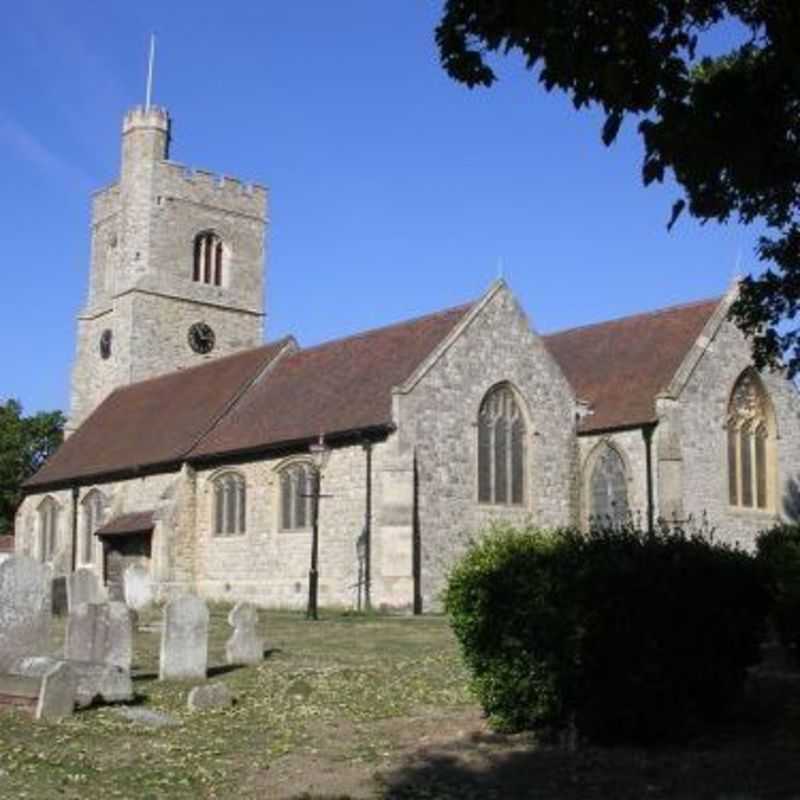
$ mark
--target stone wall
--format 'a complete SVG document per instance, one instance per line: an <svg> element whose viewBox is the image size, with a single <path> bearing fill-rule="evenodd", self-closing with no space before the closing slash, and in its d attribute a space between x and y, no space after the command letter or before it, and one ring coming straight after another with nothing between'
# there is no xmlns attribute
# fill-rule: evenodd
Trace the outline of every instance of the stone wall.
<svg viewBox="0 0 800 800"><path fill-rule="evenodd" d="M791 519L798 511L792 508L791 494L800 479L800 397L794 385L779 374L764 372L762 379L771 399L777 420L778 438L776 443L777 501L772 512L731 508L728 502L727 440L724 427L731 392L737 379L750 363L749 345L733 323L723 322L715 336L707 343L705 353L698 362L678 399L679 411L678 420L681 451L683 513L698 516L705 510L718 539L752 548L756 534L780 519Z"/></svg>
<svg viewBox="0 0 800 800"><path fill-rule="evenodd" d="M418 381L397 396L400 453L415 453L418 478L418 519L421 548L422 597L424 609L437 608L446 571L471 538L494 520L550 526L566 525L577 518L577 447L575 433L576 402L573 391L507 288L499 283L445 351L438 354ZM477 501L477 416L482 401L489 389L502 382L510 382L522 400L527 419L525 448L527 455L525 502L522 506L481 505Z"/></svg>

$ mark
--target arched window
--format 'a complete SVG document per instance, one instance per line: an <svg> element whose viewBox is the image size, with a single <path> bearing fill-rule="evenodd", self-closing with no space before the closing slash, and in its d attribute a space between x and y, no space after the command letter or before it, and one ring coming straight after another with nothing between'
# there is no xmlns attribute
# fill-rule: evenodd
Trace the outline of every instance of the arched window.
<svg viewBox="0 0 800 800"><path fill-rule="evenodd" d="M105 502L102 494L99 490L95 489L88 493L82 502L84 523L83 528L83 543L81 557L83 564L89 564L93 562L94 546L94 534L101 526L104 520L105 510Z"/></svg>
<svg viewBox="0 0 800 800"><path fill-rule="evenodd" d="M628 507L625 464L619 452L608 444L603 443L595 454L589 478L589 506L590 522L600 526L617 525L625 521Z"/></svg>
<svg viewBox="0 0 800 800"><path fill-rule="evenodd" d="M38 509L39 523L39 539L40 545L39 550L42 563L51 560L58 546L58 529L60 517L60 506L53 498L48 496L43 500Z"/></svg>
<svg viewBox="0 0 800 800"><path fill-rule="evenodd" d="M309 529L312 524L312 495L314 483L314 467L309 463L304 462L293 464L280 471L280 529L286 531Z"/></svg>
<svg viewBox="0 0 800 800"><path fill-rule="evenodd" d="M769 398L755 369L749 368L740 376L735 385L729 402L727 420L727 449L729 502L732 506L769 510L773 505L770 474L773 459L775 435L774 416Z"/></svg>
<svg viewBox="0 0 800 800"><path fill-rule="evenodd" d="M481 405L478 422L478 499L481 503L522 505L525 497L525 423L514 394L509 386L502 385L488 392Z"/></svg>
<svg viewBox="0 0 800 800"><path fill-rule="evenodd" d="M221 238L211 230L196 235L194 242L194 254L193 281L210 285L221 286L223 281L223 271L225 250Z"/></svg>
<svg viewBox="0 0 800 800"><path fill-rule="evenodd" d="M241 534L246 531L246 486L244 478L237 473L228 472L216 477L213 482L214 506L214 523L213 527L215 535L230 535Z"/></svg>

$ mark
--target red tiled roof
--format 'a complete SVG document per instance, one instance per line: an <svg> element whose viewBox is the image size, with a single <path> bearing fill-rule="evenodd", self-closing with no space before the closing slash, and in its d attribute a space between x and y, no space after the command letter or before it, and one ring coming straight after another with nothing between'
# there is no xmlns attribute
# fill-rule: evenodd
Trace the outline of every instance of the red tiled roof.
<svg viewBox="0 0 800 800"><path fill-rule="evenodd" d="M227 410L239 395L289 342L285 339L280 341L120 388L113 392L24 486L28 488L69 480L112 473L132 468L180 461Z"/></svg>
<svg viewBox="0 0 800 800"><path fill-rule="evenodd" d="M563 331L543 337L546 346L559 364L579 398L590 403L593 414L583 419L580 430L586 432L636 425L655 421L655 398L669 383L686 355L721 301L716 298Z"/></svg>
<svg viewBox="0 0 800 800"><path fill-rule="evenodd" d="M134 533L142 533L152 531L154 527L153 510L147 510L147 511L128 513L118 516L100 528L95 533L96 536L124 535Z"/></svg>
<svg viewBox="0 0 800 800"><path fill-rule="evenodd" d="M13 553L15 545L14 544L15 540L13 535L0 535L0 553Z"/></svg>
<svg viewBox="0 0 800 800"><path fill-rule="evenodd" d="M468 304L449 310L334 341L287 355L276 364L266 380L257 382L220 424L193 449L191 456L198 457L313 439L321 433L329 435L392 424L392 389L403 383L446 337L473 306Z"/></svg>
<svg viewBox="0 0 800 800"><path fill-rule="evenodd" d="M389 425L392 421L392 388L404 382L467 313L470 304L277 357L288 344L286 340L118 389L109 396L26 485L27 489L158 465L315 439L321 432L330 435ZM270 370L258 379L269 363Z"/></svg>

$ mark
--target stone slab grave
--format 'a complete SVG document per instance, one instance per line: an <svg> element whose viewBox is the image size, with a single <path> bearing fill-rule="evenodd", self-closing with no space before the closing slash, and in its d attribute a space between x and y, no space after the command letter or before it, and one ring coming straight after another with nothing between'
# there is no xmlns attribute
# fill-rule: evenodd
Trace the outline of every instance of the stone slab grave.
<svg viewBox="0 0 800 800"><path fill-rule="evenodd" d="M57 720L72 715L76 701L77 681L74 670L67 664L63 662L53 665L40 677L28 677L0 673L0 705L20 708L29 712L38 720Z"/></svg>
<svg viewBox="0 0 800 800"><path fill-rule="evenodd" d="M13 556L0 564L0 669L7 669L6 663L19 656L40 654L48 652L52 614L52 589L51 572L49 568L25 556Z"/></svg>
<svg viewBox="0 0 800 800"><path fill-rule="evenodd" d="M140 564L132 564L126 568L123 577L125 603L131 608L137 611L144 609L153 604L155 597L154 585L149 570Z"/></svg>
<svg viewBox="0 0 800 800"><path fill-rule="evenodd" d="M229 688L223 683L212 683L207 685L197 686L191 689L188 696L187 703L189 710L194 711L200 711L228 707L234 704L234 698Z"/></svg>
<svg viewBox="0 0 800 800"><path fill-rule="evenodd" d="M164 621L161 640L159 680L168 680L205 679L207 666L209 613L205 602L194 595L182 595L165 604L163 615Z"/></svg>
<svg viewBox="0 0 800 800"><path fill-rule="evenodd" d="M47 656L23 656L11 661L7 671L14 675L41 679L49 672L61 664L67 664L75 674L76 680L75 700L78 706L83 707L91 705L97 698L107 703L129 702L134 699L133 683L129 672L111 664L86 661L61 659Z"/></svg>
<svg viewBox="0 0 800 800"><path fill-rule="evenodd" d="M68 576L66 580L67 594L67 607L70 612L79 605L85 603L93 604L102 603L108 599L106 593L97 576L92 570L85 568L79 568Z"/></svg>
<svg viewBox="0 0 800 800"><path fill-rule="evenodd" d="M228 624L235 629L226 644L226 660L228 664L246 665L259 663L263 660L264 646L264 639L257 634L258 619L258 612L254 605L244 602L238 602L228 615Z"/></svg>
<svg viewBox="0 0 800 800"><path fill-rule="evenodd" d="M68 618L64 653L66 659L110 664L129 671L132 663L133 641L133 626L132 613L123 602L112 602L110 603L81 603L74 607Z"/></svg>

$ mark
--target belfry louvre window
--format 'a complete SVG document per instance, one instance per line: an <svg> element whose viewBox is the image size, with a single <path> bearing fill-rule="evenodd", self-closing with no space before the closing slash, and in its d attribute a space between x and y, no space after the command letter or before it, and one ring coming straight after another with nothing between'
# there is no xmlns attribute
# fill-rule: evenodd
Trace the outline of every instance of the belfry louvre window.
<svg viewBox="0 0 800 800"><path fill-rule="evenodd" d="M39 520L40 555L42 562L49 561L53 556L58 546L58 528L60 516L60 505L51 497L46 497L40 505L38 510Z"/></svg>
<svg viewBox="0 0 800 800"><path fill-rule="evenodd" d="M246 533L246 486L244 478L237 473L228 472L216 477L213 482L214 500L214 535L231 535Z"/></svg>
<svg viewBox="0 0 800 800"><path fill-rule="evenodd" d="M280 529L286 531L309 529L312 523L312 499L314 472L312 464L300 463L288 467L280 472Z"/></svg>
<svg viewBox="0 0 800 800"><path fill-rule="evenodd" d="M92 564L94 549L93 545L95 532L102 525L104 516L104 501L103 496L99 490L93 489L82 501L84 520L83 540L82 544L81 557L83 564Z"/></svg>
<svg viewBox="0 0 800 800"><path fill-rule="evenodd" d="M216 233L209 231L196 235L194 243L194 254L193 281L218 286L222 286L223 278L224 244Z"/></svg>
<svg viewBox="0 0 800 800"><path fill-rule="evenodd" d="M772 507L770 474L774 457L775 428L773 412L769 398L755 369L748 369L740 377L735 384L729 403L726 428L729 502L732 506L768 510Z"/></svg>
<svg viewBox="0 0 800 800"><path fill-rule="evenodd" d="M525 496L525 423L511 387L503 385L490 391L484 399L479 412L478 427L478 499L480 503L523 505Z"/></svg>
<svg viewBox="0 0 800 800"><path fill-rule="evenodd" d="M607 444L601 444L593 463L589 483L590 509L590 521L598 526L617 525L625 521L628 509L625 466L622 457L614 448Z"/></svg>

